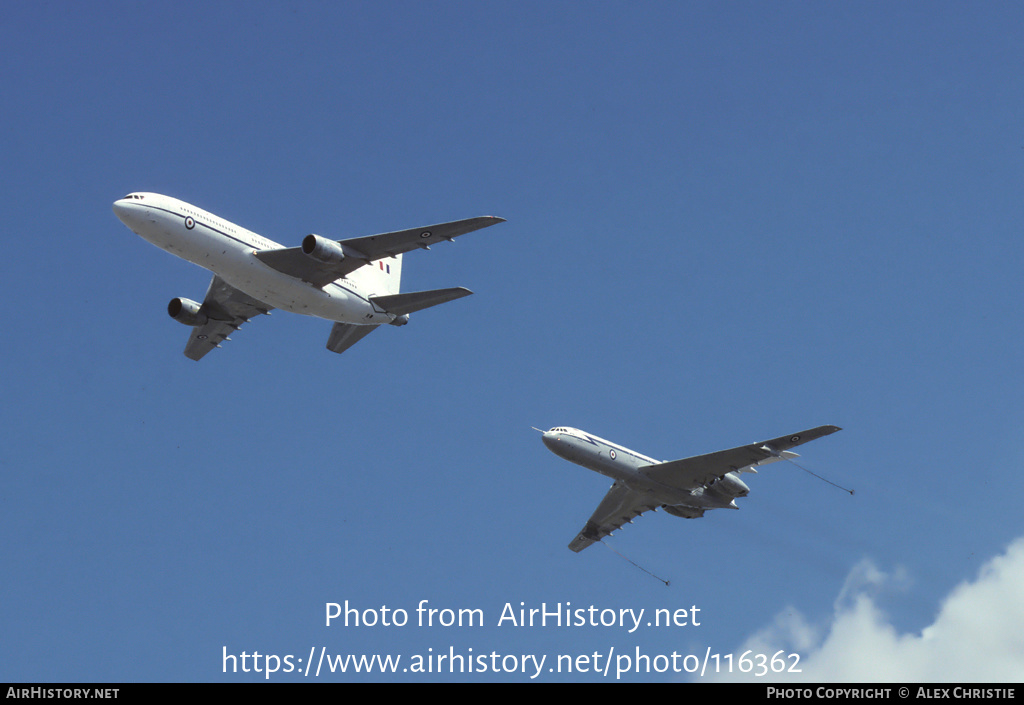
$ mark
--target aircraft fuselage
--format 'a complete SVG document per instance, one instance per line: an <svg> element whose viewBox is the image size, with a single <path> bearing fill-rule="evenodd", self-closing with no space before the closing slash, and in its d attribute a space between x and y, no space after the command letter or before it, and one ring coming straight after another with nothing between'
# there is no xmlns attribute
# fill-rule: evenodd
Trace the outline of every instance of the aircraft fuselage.
<svg viewBox="0 0 1024 705"><path fill-rule="evenodd" d="M647 494L657 503L670 506L679 505L703 509L724 508L738 508L734 501L734 495L721 495L705 488L685 490L666 486L651 479L641 469L646 466L655 465L663 462L575 428L557 427L543 433L543 443L555 454L569 461L626 484L631 490ZM729 473L733 487L747 488L735 473Z"/></svg>
<svg viewBox="0 0 1024 705"><path fill-rule="evenodd" d="M387 292L363 291L358 282L344 278L320 288L271 268L254 256L257 251L279 249L282 245L183 201L164 195L138 192L115 202L112 210L135 233L156 246L213 272L234 287L274 308L344 323L373 325L391 323L396 317L375 307L369 300L369 296Z"/></svg>

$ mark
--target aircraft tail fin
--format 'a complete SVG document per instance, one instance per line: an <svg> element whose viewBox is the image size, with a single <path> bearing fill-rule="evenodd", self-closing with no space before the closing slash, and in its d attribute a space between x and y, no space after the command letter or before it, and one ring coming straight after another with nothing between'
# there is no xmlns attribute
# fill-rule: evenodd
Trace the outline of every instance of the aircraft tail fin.
<svg viewBox="0 0 1024 705"><path fill-rule="evenodd" d="M372 303L390 313L400 316L418 311L470 295L474 292L462 287L450 288L390 295L368 297Z"/></svg>
<svg viewBox="0 0 1024 705"><path fill-rule="evenodd" d="M390 294L398 294L400 291L400 287L402 264L402 255L401 253L389 258L379 261L378 267L383 266L385 278L385 289Z"/></svg>
<svg viewBox="0 0 1024 705"><path fill-rule="evenodd" d="M388 294L399 294L402 266L402 253L392 256L384 257L370 262L347 275L348 279L357 281L359 285L371 291L382 291Z"/></svg>

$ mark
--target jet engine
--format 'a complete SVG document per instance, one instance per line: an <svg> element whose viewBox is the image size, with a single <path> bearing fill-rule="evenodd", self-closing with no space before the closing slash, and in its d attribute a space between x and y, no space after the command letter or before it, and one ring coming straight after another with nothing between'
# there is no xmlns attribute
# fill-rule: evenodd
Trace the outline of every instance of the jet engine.
<svg viewBox="0 0 1024 705"><path fill-rule="evenodd" d="M746 497L749 493L749 488L744 482L734 475L730 473L723 476L717 479L710 484L707 489L717 494L733 498L738 497Z"/></svg>
<svg viewBox="0 0 1024 705"><path fill-rule="evenodd" d="M167 308L169 315L175 320L183 324L194 327L205 325L208 321L207 315L201 312L201 305L194 301L184 298L175 298L170 301Z"/></svg>
<svg viewBox="0 0 1024 705"><path fill-rule="evenodd" d="M311 234L303 238L301 245L302 252L311 258L319 262L327 264L337 264L342 262L345 258L345 254L341 245L335 241L324 238L315 234Z"/></svg>

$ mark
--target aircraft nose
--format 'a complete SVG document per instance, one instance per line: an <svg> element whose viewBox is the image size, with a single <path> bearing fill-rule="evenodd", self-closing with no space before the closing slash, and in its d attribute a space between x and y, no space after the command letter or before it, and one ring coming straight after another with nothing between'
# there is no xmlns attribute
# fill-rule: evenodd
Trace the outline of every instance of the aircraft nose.
<svg viewBox="0 0 1024 705"><path fill-rule="evenodd" d="M115 214L123 224L133 231L138 232L138 228L142 225L144 218L145 210L139 203L127 198L123 198L114 202L112 208Z"/></svg>
<svg viewBox="0 0 1024 705"><path fill-rule="evenodd" d="M549 449L553 449L557 441L557 434L551 431L547 431L542 434L542 439L544 443Z"/></svg>
<svg viewBox="0 0 1024 705"><path fill-rule="evenodd" d="M118 218L124 222L130 209L126 199L119 199L114 202L112 207L113 211Z"/></svg>

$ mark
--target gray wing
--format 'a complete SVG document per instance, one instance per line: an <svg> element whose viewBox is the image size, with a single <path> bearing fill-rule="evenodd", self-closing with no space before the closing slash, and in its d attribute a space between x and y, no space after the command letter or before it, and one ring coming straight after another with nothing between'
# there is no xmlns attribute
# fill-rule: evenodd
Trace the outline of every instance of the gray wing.
<svg viewBox="0 0 1024 705"><path fill-rule="evenodd" d="M254 315L268 314L272 307L231 286L218 276L214 275L200 310L208 317L208 322L201 326L194 328L184 351L185 356L197 361L217 346Z"/></svg>
<svg viewBox="0 0 1024 705"><path fill-rule="evenodd" d="M630 489L623 483L616 481L612 486L584 527L568 546L574 552L579 552L608 535L644 512L657 508L660 504L644 494Z"/></svg>
<svg viewBox="0 0 1024 705"><path fill-rule="evenodd" d="M431 307L470 295L474 292L462 287L450 288L382 296L370 296L368 300L385 311L398 315L409 314Z"/></svg>
<svg viewBox="0 0 1024 705"><path fill-rule="evenodd" d="M491 215L429 226L338 241L345 253L345 257L341 262L328 264L319 262L305 255L300 247L285 248L256 252L255 256L270 267L303 280L321 288L372 261L408 252L417 249L428 249L431 244L442 241L452 241L455 237L503 222L505 220Z"/></svg>
<svg viewBox="0 0 1024 705"><path fill-rule="evenodd" d="M839 427L826 425L766 441L699 456L641 467L639 471L659 484L684 490L690 490L707 485L730 472L776 459L783 451L841 430Z"/></svg>
<svg viewBox="0 0 1024 705"><path fill-rule="evenodd" d="M333 352L338 353L342 353L357 343L376 329L379 325L359 325L337 322L333 324L326 347Z"/></svg>

